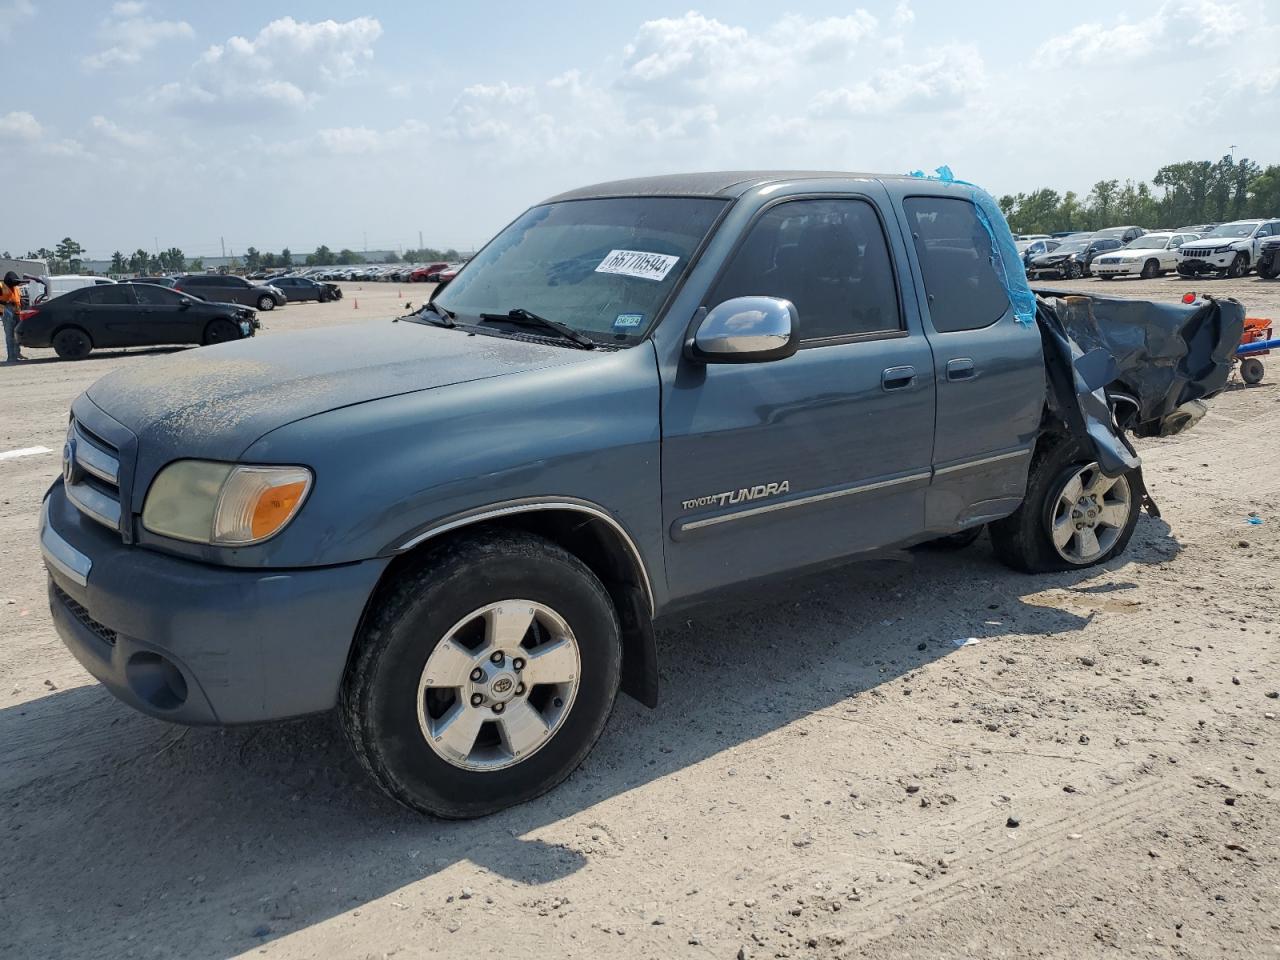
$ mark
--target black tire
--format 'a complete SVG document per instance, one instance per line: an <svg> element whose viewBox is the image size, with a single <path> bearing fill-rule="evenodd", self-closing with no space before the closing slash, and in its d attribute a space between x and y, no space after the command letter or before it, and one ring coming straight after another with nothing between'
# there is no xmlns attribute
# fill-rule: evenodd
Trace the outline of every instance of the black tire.
<svg viewBox="0 0 1280 960"><path fill-rule="evenodd" d="M257 305L259 310L265 312L273 310L276 306L274 298L268 295L263 295L258 300Z"/></svg>
<svg viewBox="0 0 1280 960"><path fill-rule="evenodd" d="M1271 261L1269 265L1264 268L1260 262L1257 270L1258 276L1263 279L1270 280L1280 278L1280 256L1275 256Z"/></svg>
<svg viewBox="0 0 1280 960"><path fill-rule="evenodd" d="M1138 469L1122 475L1129 494L1129 512L1114 541L1106 551L1083 562L1072 561L1060 554L1051 537L1051 530L1060 495L1070 478L1089 465L1092 457L1083 443L1072 438L1043 438L1031 465L1025 501L1011 516L988 524L996 557L1009 567L1028 573L1038 573L1084 568L1106 562L1124 550L1132 536L1138 520L1140 476Z"/></svg>
<svg viewBox="0 0 1280 960"><path fill-rule="evenodd" d="M1066 279L1072 280L1081 279L1082 275L1082 271L1080 265L1074 262L1069 262L1066 268Z"/></svg>
<svg viewBox="0 0 1280 960"><path fill-rule="evenodd" d="M217 344L242 339L242 333L240 328L236 323L224 318L219 318L211 321L207 326L204 333L203 344L208 345Z"/></svg>
<svg viewBox="0 0 1280 960"><path fill-rule="evenodd" d="M1262 360L1256 357L1244 357L1240 363L1240 372L1242 380L1246 383L1251 385L1259 383L1264 379L1265 368Z"/></svg>
<svg viewBox="0 0 1280 960"><path fill-rule="evenodd" d="M1241 279L1249 272L1248 257L1245 253L1241 252L1234 257L1231 264L1225 272L1226 277L1232 279Z"/></svg>
<svg viewBox="0 0 1280 960"><path fill-rule="evenodd" d="M59 358L66 360L79 360L88 356L93 348L93 342L87 332L78 327L67 327L58 331L52 339L52 345Z"/></svg>
<svg viewBox="0 0 1280 960"><path fill-rule="evenodd" d="M1180 277L1186 279L1194 279L1197 275L1196 273L1188 269L1179 266L1176 271Z"/></svg>
<svg viewBox="0 0 1280 960"><path fill-rule="evenodd" d="M1100 280L1108 282L1114 280L1114 275L1104 274L1098 274Z"/></svg>
<svg viewBox="0 0 1280 960"><path fill-rule="evenodd" d="M1150 259L1144 265L1140 275L1141 279L1147 280L1154 279L1160 276L1161 272L1158 260Z"/></svg>
<svg viewBox="0 0 1280 960"><path fill-rule="evenodd" d="M577 768L602 733L620 685L621 633L615 608L599 579L576 557L546 539L526 534L494 532L447 543L409 562L380 589L361 628L341 692L339 711L357 758L390 796L414 810L454 820L483 816L539 796L559 784ZM428 658L454 626L487 605L516 597L552 608L569 626L577 640L581 673L574 699L559 728L528 757L497 770L477 771L460 767L441 757L427 740L419 719L419 687Z"/></svg>

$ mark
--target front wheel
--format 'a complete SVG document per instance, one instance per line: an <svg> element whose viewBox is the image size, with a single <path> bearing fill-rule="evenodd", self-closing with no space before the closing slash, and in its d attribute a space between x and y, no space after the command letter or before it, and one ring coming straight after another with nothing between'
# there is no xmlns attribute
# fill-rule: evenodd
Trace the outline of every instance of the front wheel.
<svg viewBox="0 0 1280 960"><path fill-rule="evenodd" d="M1155 258L1147 261L1144 265L1140 275L1143 280L1148 280L1157 278L1161 273L1159 262Z"/></svg>
<svg viewBox="0 0 1280 960"><path fill-rule="evenodd" d="M1082 279L1082 268L1078 263L1072 262L1068 264L1066 271L1066 278L1072 280Z"/></svg>
<svg viewBox="0 0 1280 960"><path fill-rule="evenodd" d="M446 544L407 565L380 592L358 637L356 654L344 680L341 699L342 719L357 757L386 792L409 808L447 818L476 818L533 798L559 784L581 763L602 732L620 685L621 633L616 611L602 583L579 559L548 540L527 534L492 533Z"/></svg>
<svg viewBox="0 0 1280 960"><path fill-rule="evenodd" d="M1226 273L1227 277L1233 279L1239 279L1244 277L1248 271L1248 257L1243 253L1238 253L1234 258Z"/></svg>
<svg viewBox="0 0 1280 960"><path fill-rule="evenodd" d="M1114 478L1104 476L1096 462L1092 462L1084 444L1073 439L1060 439L1038 453L1031 468L1025 501L1012 515L989 525L993 547L998 558L1008 566L1031 573L1076 569L1104 563L1124 550L1137 525L1141 485L1139 470L1132 470Z"/></svg>
<svg viewBox="0 0 1280 960"><path fill-rule="evenodd" d="M274 309L276 305L275 300L271 297L267 295L263 295L258 300L257 306L260 311L270 311Z"/></svg>
<svg viewBox="0 0 1280 960"><path fill-rule="evenodd" d="M209 345L241 339L241 328L235 323L226 319L215 319L209 323L204 333L203 344Z"/></svg>

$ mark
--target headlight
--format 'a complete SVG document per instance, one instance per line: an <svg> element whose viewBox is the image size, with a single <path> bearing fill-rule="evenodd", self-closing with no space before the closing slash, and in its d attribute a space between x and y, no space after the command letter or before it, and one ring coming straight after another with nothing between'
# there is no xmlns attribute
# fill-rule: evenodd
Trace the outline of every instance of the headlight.
<svg viewBox="0 0 1280 960"><path fill-rule="evenodd" d="M1213 248L1213 254L1222 254L1230 252L1233 250L1233 246L1229 244Z"/></svg>
<svg viewBox="0 0 1280 960"><path fill-rule="evenodd" d="M142 518L144 527L153 533L193 542L233 546L256 544L272 537L286 526L301 508L312 483L312 472L303 466L244 466L197 460L185 460L173 463L163 469L153 482L146 498Z"/></svg>

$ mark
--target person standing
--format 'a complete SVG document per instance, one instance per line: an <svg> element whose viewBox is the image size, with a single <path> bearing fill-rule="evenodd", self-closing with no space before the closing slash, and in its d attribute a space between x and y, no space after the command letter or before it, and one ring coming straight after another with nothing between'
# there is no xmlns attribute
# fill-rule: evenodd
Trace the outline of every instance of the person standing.
<svg viewBox="0 0 1280 960"><path fill-rule="evenodd" d="M26 359L20 353L17 340L16 329L21 308L21 279L13 270L4 275L3 282L0 282L0 309L3 313L3 325L7 362L11 363Z"/></svg>

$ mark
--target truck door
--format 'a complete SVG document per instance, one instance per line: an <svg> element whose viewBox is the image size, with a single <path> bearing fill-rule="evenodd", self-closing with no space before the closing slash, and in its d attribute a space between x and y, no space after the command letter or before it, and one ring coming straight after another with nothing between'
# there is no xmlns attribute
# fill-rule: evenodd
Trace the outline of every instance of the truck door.
<svg viewBox="0 0 1280 960"><path fill-rule="evenodd" d="M1009 299L994 270L990 238L969 198L918 195L902 201L924 295L926 328L933 350L937 408L937 427L933 461L935 475L927 500L927 529L943 532L984 519L993 519L1015 510L1024 492L1033 444L1038 431L1046 393L1041 341L1036 324L1023 325L1014 318Z"/></svg>
<svg viewBox="0 0 1280 960"><path fill-rule="evenodd" d="M933 437L934 391L930 350L914 311L906 309L891 247L905 257L898 232L887 233L881 210L868 195L843 195L780 200L758 214L705 300L705 307L739 296L764 295L789 299L797 309L802 346L794 356L775 362L735 365L682 363L664 387L662 472L669 590L673 600L737 582L861 552L908 538L921 528Z"/></svg>

